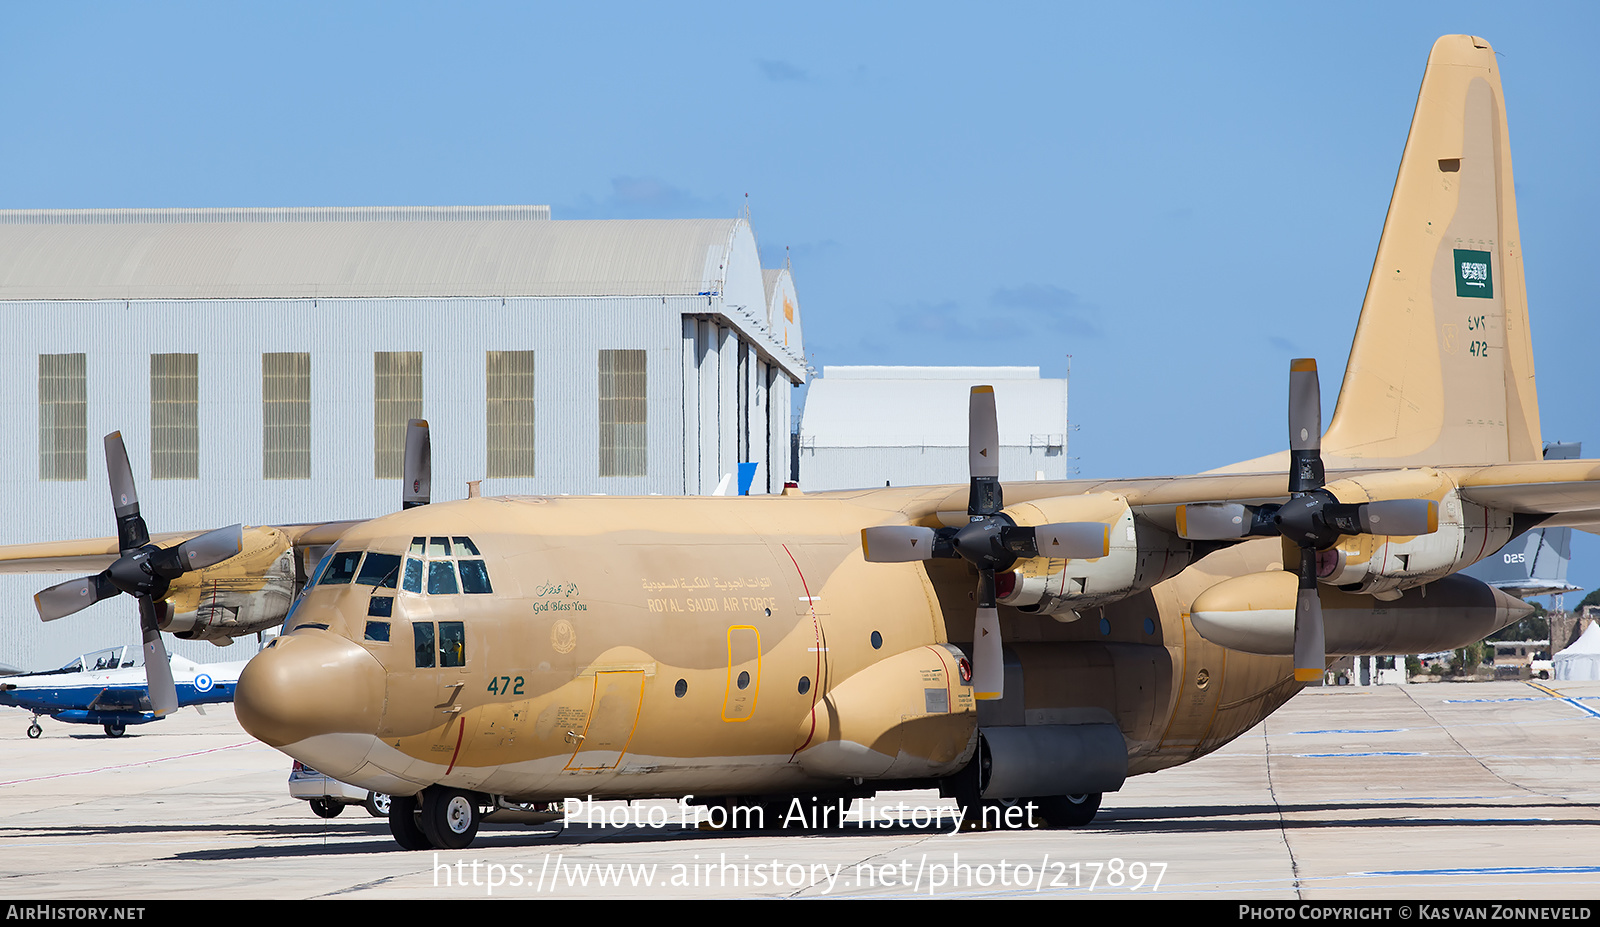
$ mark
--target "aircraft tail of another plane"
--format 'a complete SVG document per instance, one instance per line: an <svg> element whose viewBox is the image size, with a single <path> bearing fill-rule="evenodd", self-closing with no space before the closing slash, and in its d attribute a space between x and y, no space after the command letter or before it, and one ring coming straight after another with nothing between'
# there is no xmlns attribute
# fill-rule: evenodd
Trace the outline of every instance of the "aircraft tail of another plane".
<svg viewBox="0 0 1600 927"><path fill-rule="evenodd" d="M1439 38L1430 55L1335 412L1321 445L1328 467L1485 464L1540 460L1542 445L1505 108L1494 50L1481 38L1457 35Z"/></svg>

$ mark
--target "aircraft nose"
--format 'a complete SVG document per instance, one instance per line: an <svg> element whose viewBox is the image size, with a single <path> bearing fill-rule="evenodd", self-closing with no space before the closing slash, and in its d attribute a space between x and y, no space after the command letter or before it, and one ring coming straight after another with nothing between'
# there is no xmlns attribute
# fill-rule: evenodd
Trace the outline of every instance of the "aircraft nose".
<svg viewBox="0 0 1600 927"><path fill-rule="evenodd" d="M384 699L385 672L377 660L355 642L322 630L304 629L282 637L253 658L242 671L235 693L236 718L248 733L272 747L281 747L324 734L354 733L372 735L378 731Z"/></svg>

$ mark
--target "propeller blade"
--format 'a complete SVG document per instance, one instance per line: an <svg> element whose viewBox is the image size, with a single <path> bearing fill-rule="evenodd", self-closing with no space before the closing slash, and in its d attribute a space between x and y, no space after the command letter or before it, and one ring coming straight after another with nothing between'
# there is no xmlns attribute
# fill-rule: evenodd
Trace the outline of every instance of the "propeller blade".
<svg viewBox="0 0 1600 927"><path fill-rule="evenodd" d="M125 552L143 547L149 543L149 534L145 523L140 514L137 493L122 436L119 430L104 437L104 444L109 482L118 529L119 549Z"/></svg>
<svg viewBox="0 0 1600 927"><path fill-rule="evenodd" d="M1094 559L1106 556L1109 552L1109 541L1110 525L1102 522L1051 523L1033 528L1037 556L1058 559Z"/></svg>
<svg viewBox="0 0 1600 927"><path fill-rule="evenodd" d="M1197 503L1178 506L1176 514L1179 537L1191 540L1219 540L1241 538L1249 535L1252 524L1252 514L1245 505L1236 503Z"/></svg>
<svg viewBox="0 0 1600 927"><path fill-rule="evenodd" d="M166 603L155 604L149 597L141 596L139 602L144 656L148 689L152 710L158 717L170 713L178 708L178 701L169 658L161 636L159 610L171 607Z"/></svg>
<svg viewBox="0 0 1600 927"><path fill-rule="evenodd" d="M1438 528L1438 503L1432 500L1417 499L1377 501L1360 505L1360 523L1363 533L1392 536L1413 536L1434 533Z"/></svg>
<svg viewBox="0 0 1600 927"><path fill-rule="evenodd" d="M413 419L408 422L404 455L404 480L402 490L402 508L406 509L427 504L431 501L431 442L427 420Z"/></svg>
<svg viewBox="0 0 1600 927"><path fill-rule="evenodd" d="M175 560L181 567L178 574L201 569L224 561L238 554L242 546L242 525L236 524L228 527L216 529L186 541L172 549L175 553Z"/></svg>
<svg viewBox="0 0 1600 927"><path fill-rule="evenodd" d="M52 586L37 593L34 598L41 620L50 621L73 614L97 602L118 594L119 590L111 584L105 573L72 580Z"/></svg>
<svg viewBox="0 0 1600 927"><path fill-rule="evenodd" d="M934 529L916 526L879 526L861 529L863 557L867 562L882 563L905 562L925 560L932 558L936 535Z"/></svg>
<svg viewBox="0 0 1600 927"><path fill-rule="evenodd" d="M975 617L973 651L973 675L972 684L976 698L982 700L995 700L1003 698L1004 672L1002 646L997 607L981 607L976 608Z"/></svg>
<svg viewBox="0 0 1600 927"><path fill-rule="evenodd" d="M1291 360L1288 415L1291 464L1289 491L1293 493L1305 492L1321 488L1324 482L1324 470L1320 455L1321 419L1320 390L1316 361L1310 358Z"/></svg>
<svg viewBox="0 0 1600 927"><path fill-rule="evenodd" d="M999 482L999 442L995 400L992 386L974 386L971 390L969 405L969 470L971 481L968 512L969 516L993 515L1003 507L1002 491Z"/></svg>
<svg viewBox="0 0 1600 927"><path fill-rule="evenodd" d="M1326 669L1325 632L1316 578L1317 551L1302 547L1294 629L1294 669L1296 681L1319 687L1323 681Z"/></svg>

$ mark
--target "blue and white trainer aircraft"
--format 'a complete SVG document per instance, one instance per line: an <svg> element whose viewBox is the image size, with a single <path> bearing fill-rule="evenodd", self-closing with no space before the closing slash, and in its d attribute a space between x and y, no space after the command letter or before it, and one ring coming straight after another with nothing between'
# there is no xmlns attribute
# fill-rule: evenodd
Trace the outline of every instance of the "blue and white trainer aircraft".
<svg viewBox="0 0 1600 927"><path fill-rule="evenodd" d="M33 739L43 734L38 718L46 715L65 723L100 724L108 737L120 737L129 725L148 723L165 716L152 709L145 668L136 662L137 653L129 645L86 654L55 670L10 676L0 680L0 704L30 710L34 716L26 734ZM246 661L206 664L198 664L174 654L169 660L178 706L232 703L236 684Z"/></svg>

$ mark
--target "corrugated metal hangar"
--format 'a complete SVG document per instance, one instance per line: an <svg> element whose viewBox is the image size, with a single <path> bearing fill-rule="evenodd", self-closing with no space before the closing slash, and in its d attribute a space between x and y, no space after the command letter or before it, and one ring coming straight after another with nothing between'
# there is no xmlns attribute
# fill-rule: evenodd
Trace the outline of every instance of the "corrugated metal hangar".
<svg viewBox="0 0 1600 927"><path fill-rule="evenodd" d="M1068 380L1040 378L1038 367L944 367L828 366L809 385L798 440L798 462L801 485L807 491L885 486L962 483L969 479L967 454L969 394L973 385L993 385L1000 437L1000 474L1002 481L1068 479L1070 466L1066 452Z"/></svg>
<svg viewBox="0 0 1600 927"><path fill-rule="evenodd" d="M427 418L432 429L434 499L464 497L468 480L483 480L482 494L692 494L709 492L742 461L760 463L751 492L779 491L789 474L791 388L806 379L798 302L788 269L762 270L753 233L746 220L552 220L547 206L483 207L0 211L0 312L7 334L0 376L8 401L0 410L6 491L0 543L115 535L101 436L120 429L126 441L143 512L152 532L377 516L399 508L402 439L408 418ZM94 648L139 640L132 600L121 596L63 622L40 626L30 596L63 577L0 576L0 661L35 669ZM209 644L174 648L195 658L217 659Z"/></svg>

